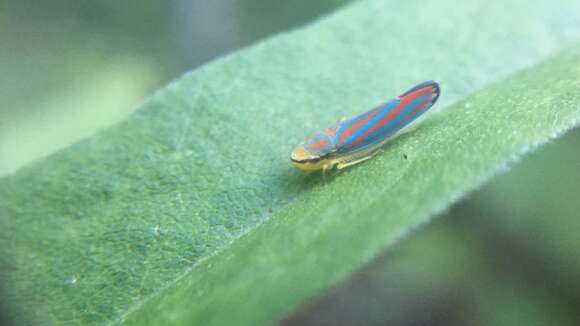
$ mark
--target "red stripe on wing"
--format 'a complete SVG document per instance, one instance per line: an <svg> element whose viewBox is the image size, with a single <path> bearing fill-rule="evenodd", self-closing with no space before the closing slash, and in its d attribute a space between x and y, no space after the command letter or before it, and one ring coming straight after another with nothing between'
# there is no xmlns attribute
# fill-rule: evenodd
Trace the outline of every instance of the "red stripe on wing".
<svg viewBox="0 0 580 326"><path fill-rule="evenodd" d="M343 143L350 135L367 122L371 119L377 114L378 110L374 110L376 111L372 112L365 117L359 120L345 130L341 135L339 141L339 143Z"/></svg>
<svg viewBox="0 0 580 326"><path fill-rule="evenodd" d="M412 101L417 98L435 90L431 87L427 87L413 92L406 95L401 99L397 107L395 108L373 126L367 130L364 134L358 137L350 146L351 147L358 145L363 142L366 137L373 132L379 129L397 116L398 116L401 110Z"/></svg>
<svg viewBox="0 0 580 326"><path fill-rule="evenodd" d="M317 149L322 148L328 146L328 145L327 141L323 139L320 139L315 142L309 145L310 148Z"/></svg>
<svg viewBox="0 0 580 326"><path fill-rule="evenodd" d="M420 111L421 110L432 100L433 96L431 96L419 104L413 111L409 113L403 118L402 122L406 122L408 120L413 117L413 115Z"/></svg>

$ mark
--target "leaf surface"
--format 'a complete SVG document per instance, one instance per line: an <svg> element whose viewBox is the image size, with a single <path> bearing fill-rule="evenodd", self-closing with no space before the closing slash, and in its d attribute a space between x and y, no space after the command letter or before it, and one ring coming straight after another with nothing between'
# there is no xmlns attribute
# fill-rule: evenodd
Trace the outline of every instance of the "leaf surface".
<svg viewBox="0 0 580 326"><path fill-rule="evenodd" d="M464 3L407 1L403 2L367 0L355 3L308 27L269 40L200 68L159 91L131 118L0 181L0 271L7 282L6 296L15 304L14 310L40 323L82 323L125 322L129 324L257 324L274 321L340 280L393 242L478 185L518 155L575 125L580 115L578 90L580 75L578 51L572 50L517 76L480 90L485 86L568 47L580 37L580 24L572 14L580 5L572 0L555 7L552 1L541 1L531 7L526 0L492 4L480 0ZM415 132L400 137L375 159L327 179L303 175L288 165L289 151L314 129L324 127L343 117L364 111L425 79L437 79L443 87L438 109Z"/></svg>

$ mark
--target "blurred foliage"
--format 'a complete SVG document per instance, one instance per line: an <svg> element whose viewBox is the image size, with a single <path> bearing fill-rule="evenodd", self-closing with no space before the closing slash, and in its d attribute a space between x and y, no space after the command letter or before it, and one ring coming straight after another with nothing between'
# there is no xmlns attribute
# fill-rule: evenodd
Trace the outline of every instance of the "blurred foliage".
<svg viewBox="0 0 580 326"><path fill-rule="evenodd" d="M10 173L25 164L73 143L127 116L154 90L183 72L271 34L302 24L346 2L345 0L283 1L249 0L199 1L177 0L162 2L147 0L115 1L61 0L46 2L12 0L3 2L0 11L0 39L3 49L0 53L0 99L0 175Z"/></svg>

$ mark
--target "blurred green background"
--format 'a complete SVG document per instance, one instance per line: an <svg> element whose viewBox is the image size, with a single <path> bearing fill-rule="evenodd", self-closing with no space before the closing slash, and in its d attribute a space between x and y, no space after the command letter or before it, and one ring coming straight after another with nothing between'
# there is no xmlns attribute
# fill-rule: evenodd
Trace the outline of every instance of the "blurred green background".
<svg viewBox="0 0 580 326"><path fill-rule="evenodd" d="M275 33L304 24L346 2L345 0L288 1L243 0L198 1L176 0L163 2L147 0L114 1L60 0L48 2L9 0L0 3L0 39L2 46L0 53L0 96L2 103L0 110L0 176L13 171L24 164L68 145L127 116L155 90L182 74L215 58L257 41Z"/></svg>
<svg viewBox="0 0 580 326"><path fill-rule="evenodd" d="M580 186L580 132L576 130L527 157L511 171L499 176L446 213L355 274L346 282L285 319L285 324L306 325L398 324L413 325L542 325L547 324L580 325L580 234L580 205L577 199ZM344 4L346 0L286 1L251 0L191 1L108 1L64 0L40 2L10 0L0 4L0 69L0 175L6 174L29 162L51 153L126 117L156 89L187 71L211 60L276 33L302 25Z"/></svg>

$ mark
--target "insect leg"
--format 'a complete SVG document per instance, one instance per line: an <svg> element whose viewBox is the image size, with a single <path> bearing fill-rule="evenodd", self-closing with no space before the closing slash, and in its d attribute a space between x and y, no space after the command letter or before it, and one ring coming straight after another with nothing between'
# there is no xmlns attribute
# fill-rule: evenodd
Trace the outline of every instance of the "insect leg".
<svg viewBox="0 0 580 326"><path fill-rule="evenodd" d="M355 165L362 162L367 160L373 157L376 153L372 153L374 154L362 158L351 161L346 162L337 164L337 169L342 169L350 166Z"/></svg>
<svg viewBox="0 0 580 326"><path fill-rule="evenodd" d="M332 169L333 165L331 164L324 164L322 170L323 180L326 181L326 175L327 171L330 171Z"/></svg>

